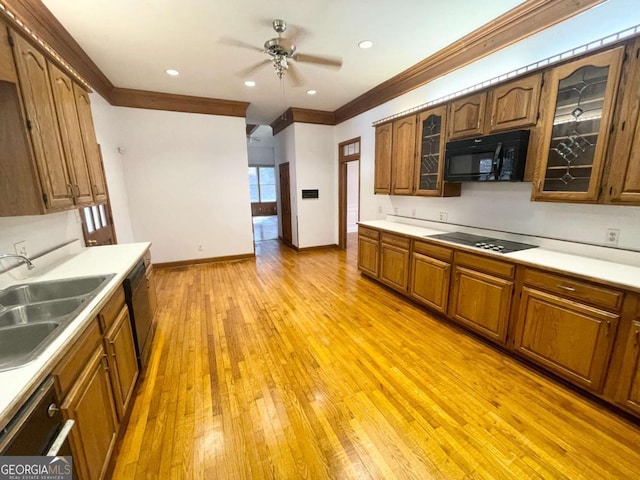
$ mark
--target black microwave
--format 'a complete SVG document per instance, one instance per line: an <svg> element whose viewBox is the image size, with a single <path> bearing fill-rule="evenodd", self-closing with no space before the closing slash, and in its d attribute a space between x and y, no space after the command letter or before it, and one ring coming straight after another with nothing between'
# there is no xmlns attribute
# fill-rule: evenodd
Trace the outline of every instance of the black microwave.
<svg viewBox="0 0 640 480"><path fill-rule="evenodd" d="M482 181L522 181L523 177L530 130L520 130L449 142L446 144L445 167L444 179L453 182Z"/></svg>

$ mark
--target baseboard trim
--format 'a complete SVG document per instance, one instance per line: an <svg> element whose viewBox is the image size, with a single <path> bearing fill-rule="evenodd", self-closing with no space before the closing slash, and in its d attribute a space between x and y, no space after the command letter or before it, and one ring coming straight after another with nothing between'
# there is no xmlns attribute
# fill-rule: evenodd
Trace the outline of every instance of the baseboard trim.
<svg viewBox="0 0 640 480"><path fill-rule="evenodd" d="M165 269L188 266L201 264L227 262L247 260L255 258L255 253L251 253L249 254L234 255L228 256L216 257L212 257L171 262L155 263L153 264L154 268L161 269Z"/></svg>
<svg viewBox="0 0 640 480"><path fill-rule="evenodd" d="M336 244L331 244L300 248L285 240L280 235L278 238L280 242L299 253L318 250L322 250L339 249L339 246Z"/></svg>

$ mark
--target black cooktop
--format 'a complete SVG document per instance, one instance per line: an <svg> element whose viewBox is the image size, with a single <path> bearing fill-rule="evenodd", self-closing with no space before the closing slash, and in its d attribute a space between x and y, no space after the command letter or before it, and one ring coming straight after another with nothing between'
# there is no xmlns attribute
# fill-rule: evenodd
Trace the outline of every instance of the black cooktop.
<svg viewBox="0 0 640 480"><path fill-rule="evenodd" d="M483 249L490 250L500 253L509 253L538 247L533 245L503 240L495 238L476 235L460 232L453 232L449 233L426 236L428 238L433 238L445 240L450 242Z"/></svg>

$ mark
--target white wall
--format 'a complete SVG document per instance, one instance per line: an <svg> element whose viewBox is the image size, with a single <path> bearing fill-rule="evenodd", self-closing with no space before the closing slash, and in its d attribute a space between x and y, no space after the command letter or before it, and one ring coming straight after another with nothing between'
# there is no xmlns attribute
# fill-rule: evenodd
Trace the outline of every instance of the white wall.
<svg viewBox="0 0 640 480"><path fill-rule="evenodd" d="M455 92L536 61L640 23L640 10L636 0L610 0L608 2L472 64L342 123L336 127L336 142L341 142L357 136L361 136L361 220L383 219L388 214L412 216L414 208L418 219L438 220L440 212L448 212L448 222L472 226L493 228L518 233L531 233L553 238L599 244L604 244L606 228L619 228L621 232L619 247L640 250L640 208L592 205L555 204L529 201L532 184L464 184L461 197L447 198L397 197L373 194L374 176L374 121Z"/></svg>
<svg viewBox="0 0 640 480"><path fill-rule="evenodd" d="M154 262L166 262L254 253L247 169L248 161L244 118L181 113L117 107L116 115L120 131L120 146L125 149L123 159L127 193L134 236L137 241L152 241Z"/></svg>
<svg viewBox="0 0 640 480"><path fill-rule="evenodd" d="M256 146L249 144L247 149L248 151L248 159L249 165L254 166L272 166L275 164L275 160L274 147L270 146L263 147L261 146Z"/></svg>
<svg viewBox="0 0 640 480"><path fill-rule="evenodd" d="M337 168L333 158L337 147L334 140L334 126L303 124L294 124L295 132L296 177L297 187L295 194L298 206L298 227L299 247L304 248L337 244L337 224L336 220L337 206ZM302 189L319 189L319 199L302 199Z"/></svg>
<svg viewBox="0 0 640 480"><path fill-rule="evenodd" d="M119 243L130 243L135 241L132 228L126 184L124 176L124 157L117 151L120 144L120 132L117 114L118 110L107 102L98 93L92 93L91 98L92 111L97 140L101 147L106 179L108 186L116 236Z"/></svg>
<svg viewBox="0 0 640 480"><path fill-rule="evenodd" d="M274 143L275 164L278 166L283 163L289 162L290 187L291 209L292 235L292 241L293 245L298 246L298 223L297 219L298 213L296 190L297 192L296 171L296 157L295 134L294 125L290 125L273 137ZM278 222L279 236L282 237L282 209L280 199L280 189L279 168L276 173L277 206L278 212Z"/></svg>
<svg viewBox="0 0 640 480"><path fill-rule="evenodd" d="M351 161L347 163L347 210L346 214L347 226L347 232L349 233L357 231L358 212L359 190L359 161Z"/></svg>

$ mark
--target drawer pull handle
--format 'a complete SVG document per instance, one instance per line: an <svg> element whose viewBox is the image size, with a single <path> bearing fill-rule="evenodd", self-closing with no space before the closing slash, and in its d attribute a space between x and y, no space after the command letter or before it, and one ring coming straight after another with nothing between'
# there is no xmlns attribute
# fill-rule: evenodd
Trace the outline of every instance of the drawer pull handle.
<svg viewBox="0 0 640 480"><path fill-rule="evenodd" d="M575 292L577 290L574 288L569 286L561 285L557 285L558 288L571 292Z"/></svg>

